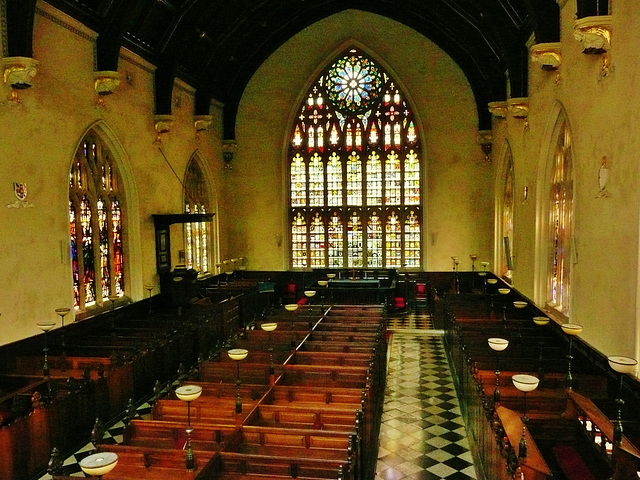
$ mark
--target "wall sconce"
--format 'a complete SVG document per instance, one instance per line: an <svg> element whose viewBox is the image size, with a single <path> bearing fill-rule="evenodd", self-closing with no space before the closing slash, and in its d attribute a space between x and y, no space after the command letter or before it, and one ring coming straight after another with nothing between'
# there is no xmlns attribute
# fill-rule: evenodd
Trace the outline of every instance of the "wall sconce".
<svg viewBox="0 0 640 480"><path fill-rule="evenodd" d="M595 198L606 198L610 196L609 192L606 189L607 184L609 176L609 170L606 156L602 156L601 163L598 173L598 181L599 191Z"/></svg>
<svg viewBox="0 0 640 480"><path fill-rule="evenodd" d="M18 90L23 90L31 87L33 77L37 74L38 61L29 57L3 57L4 73L4 83L10 85L12 90L8 100L19 103L18 94Z"/></svg>
<svg viewBox="0 0 640 480"><path fill-rule="evenodd" d="M485 157L485 162L490 163L491 161L491 156L490 156L492 149L492 134L490 130L483 130L478 132L477 142L480 146L483 153Z"/></svg>
<svg viewBox="0 0 640 480"><path fill-rule="evenodd" d="M522 203L522 205L528 205L528 187L526 184L523 188Z"/></svg>
<svg viewBox="0 0 640 480"><path fill-rule="evenodd" d="M232 169L231 162L233 159L237 145L234 140L224 140L222 145L222 149L223 159L225 163L225 169Z"/></svg>

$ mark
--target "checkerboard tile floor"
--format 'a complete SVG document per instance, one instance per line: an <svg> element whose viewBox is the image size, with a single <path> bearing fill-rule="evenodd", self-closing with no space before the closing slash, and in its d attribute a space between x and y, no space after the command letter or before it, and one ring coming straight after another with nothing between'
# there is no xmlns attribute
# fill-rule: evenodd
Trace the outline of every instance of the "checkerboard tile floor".
<svg viewBox="0 0 640 480"><path fill-rule="evenodd" d="M61 474L74 477L87 477L81 469L79 464L82 459L94 453L96 450L93 443L89 442L63 461L63 472ZM109 426L103 437L102 444L106 446L111 444L122 443L123 439L124 423L120 420L113 425ZM150 418L151 406L148 402L144 402L137 407L135 417L140 418ZM51 475L45 474L36 480L52 480Z"/></svg>
<svg viewBox="0 0 640 480"><path fill-rule="evenodd" d="M399 480L404 479L427 480L443 479L450 480L477 479L455 389L446 357L441 335L428 331L417 334L412 331L397 331L392 334L389 350L387 381L379 442L379 451L376 472L376 480Z"/></svg>

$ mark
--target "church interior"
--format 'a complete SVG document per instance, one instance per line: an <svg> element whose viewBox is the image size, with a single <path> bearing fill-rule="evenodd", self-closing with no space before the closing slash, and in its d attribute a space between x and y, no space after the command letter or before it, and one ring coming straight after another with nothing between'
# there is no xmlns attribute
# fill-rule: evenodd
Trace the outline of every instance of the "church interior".
<svg viewBox="0 0 640 480"><path fill-rule="evenodd" d="M637 113L631 95L640 72L640 17L635 0L82 0L0 0L3 81L0 87L0 272L0 480L46 480L86 476L109 479L342 479L346 480L457 479L640 479L640 268L640 162L640 136L631 133Z"/></svg>

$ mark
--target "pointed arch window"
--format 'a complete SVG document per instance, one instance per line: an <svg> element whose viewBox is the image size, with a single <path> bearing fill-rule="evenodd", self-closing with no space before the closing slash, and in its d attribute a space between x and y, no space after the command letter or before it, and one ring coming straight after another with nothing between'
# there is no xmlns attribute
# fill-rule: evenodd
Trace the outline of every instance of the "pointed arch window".
<svg viewBox="0 0 640 480"><path fill-rule="evenodd" d="M566 121L562 121L558 130L554 152L549 201L549 247L548 304L569 317L570 299L570 279L572 222L573 210L573 183L571 137Z"/></svg>
<svg viewBox="0 0 640 480"><path fill-rule="evenodd" d="M211 251L209 226L209 222L185 223L185 243L185 256L184 261L187 268L198 271L199 275L209 273L211 265L210 256ZM192 157L186 171L184 184L185 206L185 213L193 213L198 214L211 213L208 190L204 174L196 157Z"/></svg>
<svg viewBox="0 0 640 480"><path fill-rule="evenodd" d="M123 296L125 292L125 255L123 243L123 212L121 200L121 183L116 166L107 148L95 133L91 132L82 141L76 153L69 177L69 206L70 252L74 298L74 307L80 310L96 305L101 305L110 298Z"/></svg>
<svg viewBox="0 0 640 480"><path fill-rule="evenodd" d="M502 211L502 235L503 239L502 250L502 275L511 279L513 267L512 263L513 257L513 244L514 234L513 227L514 205L514 168L512 154L509 148L505 160L506 166L504 180L503 200Z"/></svg>
<svg viewBox="0 0 640 480"><path fill-rule="evenodd" d="M290 134L289 166L290 230L291 239L290 264L292 268L350 268L401 267L420 268L422 261L422 163L419 131L409 105L394 79L379 65L357 49L350 49L325 69L309 90Z"/></svg>

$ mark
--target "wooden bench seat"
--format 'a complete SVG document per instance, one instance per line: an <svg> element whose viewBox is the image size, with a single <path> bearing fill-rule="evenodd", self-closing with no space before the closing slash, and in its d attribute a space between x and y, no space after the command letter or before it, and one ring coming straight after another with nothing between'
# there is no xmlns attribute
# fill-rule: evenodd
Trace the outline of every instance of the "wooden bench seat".
<svg viewBox="0 0 640 480"><path fill-rule="evenodd" d="M241 479L289 479L293 478L308 479L336 479L340 470L346 468L347 460L340 460L283 456L279 456L222 451L214 461L219 462L217 468L218 474L215 478L232 480ZM283 449L280 448L281 454Z"/></svg>
<svg viewBox="0 0 640 480"><path fill-rule="evenodd" d="M321 365L309 365L287 364L285 366L283 375L281 381L281 385L304 385L329 387L333 386L338 387L355 387L364 388L366 384L367 372L368 368L364 366L345 366Z"/></svg>
<svg viewBox="0 0 640 480"><path fill-rule="evenodd" d="M247 420L246 424L255 425L302 429L314 429L347 432L355 432L355 424L356 416L353 410L336 409L325 404L318 404L311 406L264 404L258 406Z"/></svg>
<svg viewBox="0 0 640 480"><path fill-rule="evenodd" d="M289 364L310 365L353 366L364 367L368 367L372 360L372 355L369 353L356 353L334 352L319 352L297 351Z"/></svg>
<svg viewBox="0 0 640 480"><path fill-rule="evenodd" d="M148 446L152 447L182 449L186 441L186 426L185 422L132 419L124 430L123 443L132 446ZM218 450L226 438L235 431L235 427L230 425L220 425L192 422L193 431L191 435L193 447L203 450Z"/></svg>
<svg viewBox="0 0 640 480"><path fill-rule="evenodd" d="M216 452L212 451L193 449L195 468L192 472L186 470L186 452L181 449L170 449L122 445L110 445L104 449L118 454L118 463L112 472L106 478L119 478L157 480L165 480L181 478L193 479L201 470L205 469Z"/></svg>
<svg viewBox="0 0 640 480"><path fill-rule="evenodd" d="M225 425L232 425L236 423L235 400L231 400L221 403L218 399L207 402L199 400L190 403L191 421L195 423L205 423ZM179 422L186 425L187 419L187 406L185 402L180 400L173 400L163 399L156 402L152 408L151 414L151 418L155 420L163 420ZM243 399L243 403L249 408L250 399Z"/></svg>
<svg viewBox="0 0 640 480"><path fill-rule="evenodd" d="M296 404L301 406L308 405L312 407L318 405L329 405L333 407L337 407L356 410L360 408L362 400L362 389L356 388L339 388L335 387L327 388L311 389L305 386L295 385L288 386L279 384L274 387L269 395L265 399L265 403L270 404Z"/></svg>
<svg viewBox="0 0 640 480"><path fill-rule="evenodd" d="M372 349L372 345L365 345L354 342L336 342L320 341L306 340L301 346L299 350L313 352L333 352L356 353L371 353Z"/></svg>
<svg viewBox="0 0 640 480"><path fill-rule="evenodd" d="M224 362L208 361L200 364L199 369L199 378L203 381L215 383L235 383L238 373L238 365L234 362ZM240 360L239 371L240 380L244 384L269 385L268 363L246 363Z"/></svg>

